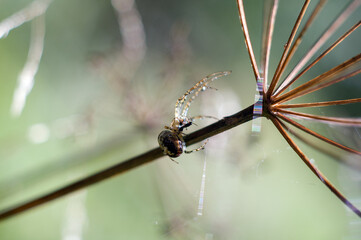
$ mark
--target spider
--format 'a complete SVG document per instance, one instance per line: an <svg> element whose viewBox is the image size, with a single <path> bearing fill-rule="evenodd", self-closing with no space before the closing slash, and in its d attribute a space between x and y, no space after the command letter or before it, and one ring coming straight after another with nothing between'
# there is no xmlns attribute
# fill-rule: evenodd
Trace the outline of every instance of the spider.
<svg viewBox="0 0 361 240"><path fill-rule="evenodd" d="M216 118L209 116L204 116L188 117L187 114L190 106L192 102L199 94L201 92L211 88L209 85L211 82L219 78L230 74L230 71L224 71L222 72L217 72L209 75L202 79L198 82L191 88L181 97L177 101L175 105L175 116L171 122L170 126L165 126L165 130L160 133L158 137L158 142L160 147L163 151L163 153L167 155L174 161L172 158L179 157L183 152L188 154L193 152L202 150L206 144L207 141L201 146L199 148L188 151L187 152L185 142L182 135L184 135L183 130L188 127L192 125L195 119L211 118L216 119Z"/></svg>

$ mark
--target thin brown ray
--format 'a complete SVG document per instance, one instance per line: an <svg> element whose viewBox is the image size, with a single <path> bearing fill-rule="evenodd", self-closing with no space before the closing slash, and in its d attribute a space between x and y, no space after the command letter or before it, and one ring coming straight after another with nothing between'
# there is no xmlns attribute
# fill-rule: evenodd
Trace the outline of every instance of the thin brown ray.
<svg viewBox="0 0 361 240"><path fill-rule="evenodd" d="M300 124L296 122L291 119L280 113L275 114L287 122L298 128L303 131L323 141L341 149L346 151L350 153L356 154L361 156L361 152L338 143L319 134Z"/></svg>
<svg viewBox="0 0 361 240"><path fill-rule="evenodd" d="M287 128L280 120L275 117L271 116L270 118L274 124L281 134L292 148L315 175L318 178L337 196L340 200L356 214L360 217L361 217L361 211L356 207L340 192L332 184L325 176L308 158L301 150L292 139L289 135L286 130Z"/></svg>
<svg viewBox="0 0 361 240"><path fill-rule="evenodd" d="M306 54L301 60L293 69L289 74L284 81L280 86L274 93L278 94L280 89L284 89L286 84L294 78L298 73L316 53L325 43L337 30L347 19L352 13L354 11L358 8L361 3L361 1L357 0L355 0L345 7L345 8L339 15L331 24L321 36L313 45L312 43L312 49L308 50Z"/></svg>
<svg viewBox="0 0 361 240"><path fill-rule="evenodd" d="M246 46L250 57L252 67L255 77L256 81L260 78L260 74L258 69L252 46L248 29L245 14L243 0L237 0L238 4L238 9L239 13L240 21L243 31L245 39Z"/></svg>
<svg viewBox="0 0 361 240"><path fill-rule="evenodd" d="M304 136L300 133L289 127L287 129L288 132L300 140L304 143L311 147L340 162L356 170L361 171L361 159L359 155L350 153L346 154L341 150L343 152L335 151L337 152L333 151L339 148L331 149L328 143L326 143L319 139L315 137L314 136L312 141L309 134L305 133L304 132L305 136ZM315 142L314 139L316 139L320 142Z"/></svg>
<svg viewBox="0 0 361 240"><path fill-rule="evenodd" d="M277 109L276 111L287 114L293 117L316 121L323 122L330 124L336 124L344 126L361 126L361 118L349 118L333 117L329 117L316 115L303 113L295 112L282 109Z"/></svg>
<svg viewBox="0 0 361 240"><path fill-rule="evenodd" d="M290 79L286 82L285 80L283 83L273 96L276 97L280 95L283 92L292 84L310 69L316 64L330 52L339 44L345 39L353 32L359 27L361 26L361 21L360 21L353 26L343 35L338 39L327 49L318 57L302 71L295 77L292 79Z"/></svg>
<svg viewBox="0 0 361 240"><path fill-rule="evenodd" d="M294 38L301 22L304 16L308 6L309 6L310 0L306 0L304 4L293 28L291 32L291 34L285 46L285 48L280 61L278 65L272 80L270 84L270 86L267 92L267 96L270 97L272 94L285 68L286 67L285 62L286 59L292 44Z"/></svg>
<svg viewBox="0 0 361 240"><path fill-rule="evenodd" d="M322 74L309 81L290 91L274 99L273 103L279 103L293 99L326 87L344 80L356 75L361 72L361 68L356 64L360 64L361 57L361 53L337 66ZM355 67L356 71L352 71Z"/></svg>
<svg viewBox="0 0 361 240"><path fill-rule="evenodd" d="M353 99L349 99L332 101L321 102L309 103L291 104L284 104L276 105L277 108L294 108L313 107L318 107L329 106L342 105L346 104L357 103L361 102L361 98L357 98Z"/></svg>
<svg viewBox="0 0 361 240"><path fill-rule="evenodd" d="M261 66L261 74L264 79L263 82L263 92L266 92L267 84L268 80L268 76L269 60L273 34L276 16L277 11L279 2L278 0L273 0L271 1L265 1L264 6L263 32L262 37L262 41Z"/></svg>
<svg viewBox="0 0 361 240"><path fill-rule="evenodd" d="M312 24L323 7L327 0L320 0L312 13L305 24L291 48L290 51L285 60L285 67L287 66L289 62L292 58L298 47L302 41L303 36ZM278 89L275 91L278 92Z"/></svg>

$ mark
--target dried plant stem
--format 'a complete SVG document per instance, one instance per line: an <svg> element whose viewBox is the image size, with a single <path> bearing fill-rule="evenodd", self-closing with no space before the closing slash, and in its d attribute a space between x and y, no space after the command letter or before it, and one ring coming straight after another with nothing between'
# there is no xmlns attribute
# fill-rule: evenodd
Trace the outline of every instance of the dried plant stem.
<svg viewBox="0 0 361 240"><path fill-rule="evenodd" d="M279 103L287 101L310 93L326 87L339 82L347 79L360 73L361 72L361 68L357 69L354 71L349 73L348 70L356 66L361 60L361 53L354 57L335 67L324 73L305 83L274 99L274 103ZM344 73L346 75L341 75Z"/></svg>
<svg viewBox="0 0 361 240"><path fill-rule="evenodd" d="M299 118L307 119L315 121L325 122L331 124L338 124L344 126L361 126L361 118L349 118L331 117L321 116L317 115L302 113L290 111L282 109L278 109L277 111L281 112L294 117Z"/></svg>
<svg viewBox="0 0 361 240"><path fill-rule="evenodd" d="M287 66L290 61L291 60L299 45L301 44L303 36L312 24L322 8L326 2L326 0L320 0L309 18L308 19L303 28L300 32L297 38L291 48L289 53L286 58L285 61L284 65ZM278 89L275 91L278 92ZM285 86L288 87L289 85ZM283 85L282 83L281 87Z"/></svg>
<svg viewBox="0 0 361 240"><path fill-rule="evenodd" d="M37 198L0 212L0 220L2 220L28 210L61 197L99 182L114 176L118 175L155 160L163 156L164 155L159 147L158 147L140 155L124 161L113 166L61 188ZM220 133L241 124L249 121L253 119L253 104L245 109L233 115L225 117L222 119L212 124L194 132L184 137L187 146L188 146Z"/></svg>
<svg viewBox="0 0 361 240"><path fill-rule="evenodd" d="M358 151L333 141L315 132L296 122L291 119L280 113L277 113L277 117L278 116L287 122L298 128L303 131L325 142L344 150L350 153L356 154L361 156L361 152Z"/></svg>
<svg viewBox="0 0 361 240"><path fill-rule="evenodd" d="M256 81L260 78L260 74L258 69L252 46L248 29L245 14L243 0L237 0L238 5L238 9L240 18L240 22L242 27L245 39L246 46L250 57L252 68L253 69Z"/></svg>
<svg viewBox="0 0 361 240"><path fill-rule="evenodd" d="M280 78L286 67L286 59L288 55L294 38L302 20L308 7L310 3L310 0L306 0L304 4L293 28L289 38L285 46L285 48L280 61L278 65L272 80L270 84L270 86L267 92L267 96L270 97L272 94Z"/></svg>
<svg viewBox="0 0 361 240"><path fill-rule="evenodd" d="M309 103L291 104L287 104L277 105L277 108L297 108L310 107L314 107L331 106L347 104L355 103L359 103L361 102L361 98L356 98L354 99L350 99L331 101L321 102Z"/></svg>
<svg viewBox="0 0 361 240"><path fill-rule="evenodd" d="M361 213L359 209L358 209L349 201L347 199L343 194L339 192L323 174L323 173L318 170L318 169L307 157L296 144L289 135L286 130L287 129L285 125L279 120L276 118L272 116L270 118L281 134L292 148L315 175L318 178L348 207L356 214L360 217L361 217Z"/></svg>
<svg viewBox="0 0 361 240"><path fill-rule="evenodd" d="M352 154L337 153L331 149L329 145L327 144L320 144L320 142L315 142L313 139L312 141L309 135L303 135L296 131L290 127L289 128L288 126L287 131L294 136L307 145L317 150L343 164L345 164L349 167L356 170L361 171L361 167L360 156L359 156ZM315 136L311 135L313 138L317 138ZM323 141L319 139L321 142Z"/></svg>
<svg viewBox="0 0 361 240"><path fill-rule="evenodd" d="M278 95L280 89L284 89L286 84L294 78L297 74L307 63L315 54L327 41L337 30L358 7L361 3L361 1L357 0L354 0L347 6L331 24L314 44L312 44L312 48L308 50L306 54L301 60L292 70L290 73L276 91L275 93Z"/></svg>
<svg viewBox="0 0 361 240"><path fill-rule="evenodd" d="M116 175L120 174L154 160L164 155L158 147L154 149L149 151L136 157L130 159L120 163L107 169L87 177L71 184L56 190L45 195L17 206L1 212L0 215L0 220L1 220L40 205L63 196L91 185Z"/></svg>
<svg viewBox="0 0 361 240"><path fill-rule="evenodd" d="M268 77L269 61L272 42L272 39L274 28L279 1L277 0L273 0L272 2L270 1L266 1L264 5L264 9L263 32L262 39L261 66L261 74L264 80L263 83L263 92L265 93L267 89L266 90L268 83ZM270 9L267 4L268 3L271 5Z"/></svg>
<svg viewBox="0 0 361 240"><path fill-rule="evenodd" d="M318 57L302 71L295 77L289 81L283 86L281 85L280 89L278 89L276 94L272 97L278 98L276 97L278 96L283 92L292 84L310 69L323 58L345 39L361 25L361 21L360 21L354 25L343 35L338 39L327 49Z"/></svg>

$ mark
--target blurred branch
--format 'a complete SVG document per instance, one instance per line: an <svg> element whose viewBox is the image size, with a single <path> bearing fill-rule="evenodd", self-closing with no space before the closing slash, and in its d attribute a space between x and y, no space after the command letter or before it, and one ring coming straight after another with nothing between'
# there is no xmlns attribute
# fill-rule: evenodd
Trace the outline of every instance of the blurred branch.
<svg viewBox="0 0 361 240"><path fill-rule="evenodd" d="M123 40L122 55L128 63L136 65L134 67L134 72L131 74L133 75L145 55L146 50L145 35L144 28L141 17L138 11L134 0L112 0L111 3L113 7L116 11L118 16L118 23L121 34Z"/></svg>
<svg viewBox="0 0 361 240"><path fill-rule="evenodd" d="M31 91L33 87L34 83L34 78L38 70L42 55L44 47L45 27L45 18L43 14L32 21L32 26L31 41L28 56L25 65L18 78L18 83L16 88L14 92L13 101L11 107L11 114L14 116L19 116L21 113L25 105L27 96Z"/></svg>
<svg viewBox="0 0 361 240"><path fill-rule="evenodd" d="M159 147L157 147L149 151L124 161L104 170L103 170L92 175L77 181L71 184L44 195L24 203L20 204L17 206L6 209L0 212L0 220L2 220L28 210L34 207L38 206L56 199L104 180L117 175L121 174L162 157L164 155ZM225 117L222 119L214 123L192 133L184 137L187 146L188 146L223 132L236 126L249 121L253 119L253 104L245 109L233 115Z"/></svg>
<svg viewBox="0 0 361 240"><path fill-rule="evenodd" d="M11 30L12 30L20 26L26 22L30 21L38 16L44 14L48 7L51 2L51 0L39 0L33 2L26 7L19 11L15 13L11 16L4 20L0 22L0 39L7 36Z"/></svg>

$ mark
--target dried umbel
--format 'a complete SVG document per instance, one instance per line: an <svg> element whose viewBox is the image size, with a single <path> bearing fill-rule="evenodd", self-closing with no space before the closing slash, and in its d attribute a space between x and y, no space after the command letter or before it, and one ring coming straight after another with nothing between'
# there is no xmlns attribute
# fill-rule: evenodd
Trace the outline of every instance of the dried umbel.
<svg viewBox="0 0 361 240"><path fill-rule="evenodd" d="M307 9L311 0L306 0L300 12L289 37L278 65L268 87L268 70L271 45L278 4L278 0L267 1L270 5L265 7L264 26L262 48L262 52L260 68L258 68L254 54L248 31L244 9L243 0L238 0L238 6L241 23L254 74L257 82L261 79L262 85L259 89L259 95L262 96L262 116L270 119L287 142L310 169L340 200L356 214L361 217L361 212L342 194L338 191L324 175L303 152L289 135L291 134L307 144L313 145L294 130L299 129L308 135L314 137L343 151L347 155L352 155L361 162L361 152L332 140L310 129L294 120L302 119L325 123L332 125L340 125L346 127L361 127L361 118L345 118L316 115L288 110L291 108L298 109L308 107L314 107L331 106L361 102L361 98L347 99L323 102L287 104L287 102L319 90L357 75L361 72L361 55L359 52L353 57L338 65L318 76L296 87L292 87L294 82L302 76L337 46L361 25L361 20L356 23L310 63L306 65L309 61L316 53L320 49L342 24L361 3L361 1L357 0L351 1L341 13L337 16L331 24L306 53L305 55L290 72L287 77L282 78L283 73L302 40L305 33L316 18L326 1L320 0L316 6L296 38L296 34L305 15Z"/></svg>

